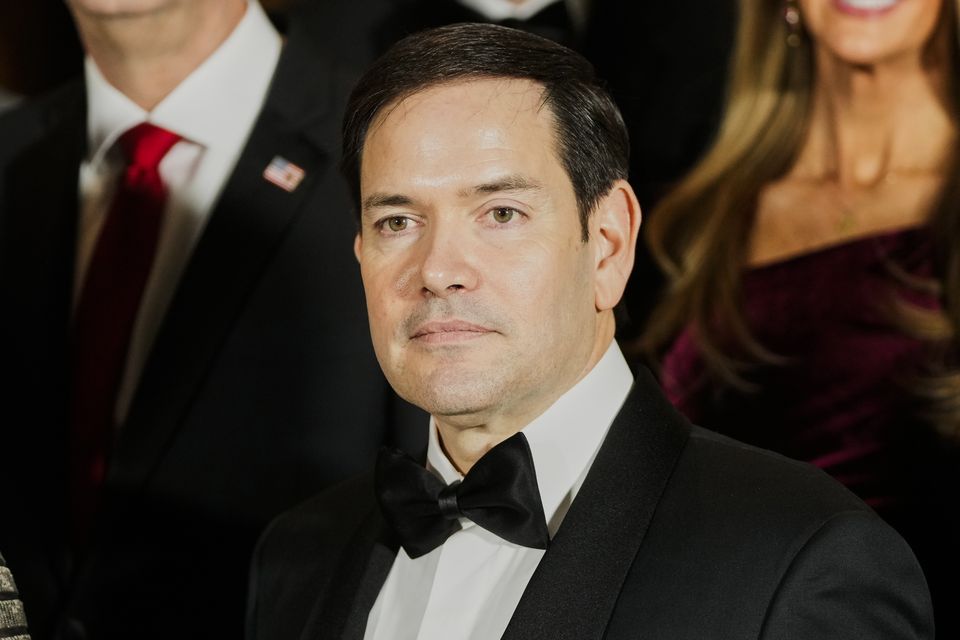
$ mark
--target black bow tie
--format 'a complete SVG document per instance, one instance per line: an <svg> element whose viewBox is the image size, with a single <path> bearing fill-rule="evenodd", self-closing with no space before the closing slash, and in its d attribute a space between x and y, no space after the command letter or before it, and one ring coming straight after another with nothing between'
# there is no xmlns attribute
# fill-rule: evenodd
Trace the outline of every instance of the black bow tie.
<svg viewBox="0 0 960 640"><path fill-rule="evenodd" d="M412 559L422 556L439 546L452 534L460 529L459 518L466 517L481 527L512 543L531 548L547 549L549 537L529 445L521 432L494 447L478 460L463 479L446 486L440 478L404 453L396 449L382 448L377 461L375 477L377 495L385 520L398 533L403 547Z"/></svg>

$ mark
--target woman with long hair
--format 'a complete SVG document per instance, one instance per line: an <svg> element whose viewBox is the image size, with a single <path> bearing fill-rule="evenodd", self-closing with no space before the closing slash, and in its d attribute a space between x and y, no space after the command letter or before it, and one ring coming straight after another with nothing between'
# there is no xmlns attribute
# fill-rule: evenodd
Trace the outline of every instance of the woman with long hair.
<svg viewBox="0 0 960 640"><path fill-rule="evenodd" d="M725 114L715 143L691 173L663 200L648 222L647 241L668 277L668 286L644 333L640 347L659 367L662 383L676 405L698 424L820 466L862 497L904 534L926 570L937 609L939 637L960 637L955 592L960 584L960 511L958 449L960 426L960 155L957 151L960 106L958 0L743 0Z"/></svg>

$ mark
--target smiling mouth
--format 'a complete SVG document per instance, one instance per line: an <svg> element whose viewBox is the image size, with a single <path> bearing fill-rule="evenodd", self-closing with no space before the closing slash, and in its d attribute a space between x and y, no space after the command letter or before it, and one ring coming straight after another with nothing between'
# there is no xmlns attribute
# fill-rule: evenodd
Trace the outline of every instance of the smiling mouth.
<svg viewBox="0 0 960 640"><path fill-rule="evenodd" d="M834 0L833 4L841 12L851 15L865 17L876 16L887 12L891 10L899 4L902 0Z"/></svg>

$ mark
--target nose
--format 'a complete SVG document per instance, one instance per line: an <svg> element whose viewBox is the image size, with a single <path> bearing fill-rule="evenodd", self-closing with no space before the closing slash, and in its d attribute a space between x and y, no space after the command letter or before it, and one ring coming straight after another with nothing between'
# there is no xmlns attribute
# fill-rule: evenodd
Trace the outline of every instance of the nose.
<svg viewBox="0 0 960 640"><path fill-rule="evenodd" d="M468 252L468 239L457 233L456 229L442 223L433 227L428 235L420 270L422 289L424 295L444 298L454 293L475 289L478 281L478 273Z"/></svg>

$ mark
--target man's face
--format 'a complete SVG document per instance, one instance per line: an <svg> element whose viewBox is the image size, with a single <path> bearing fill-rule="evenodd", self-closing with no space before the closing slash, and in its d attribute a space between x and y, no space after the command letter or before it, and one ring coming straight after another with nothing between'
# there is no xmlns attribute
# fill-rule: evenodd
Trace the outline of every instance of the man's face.
<svg viewBox="0 0 960 640"><path fill-rule="evenodd" d="M364 281L374 347L387 377L400 395L446 421L466 426L504 419L523 425L541 412L585 373L598 341L598 317L594 295L595 240L583 243L574 190L557 154L552 112L542 105L541 86L525 80L488 79L445 84L422 91L382 110L371 126L363 150L361 169L362 221L355 248Z"/></svg>

